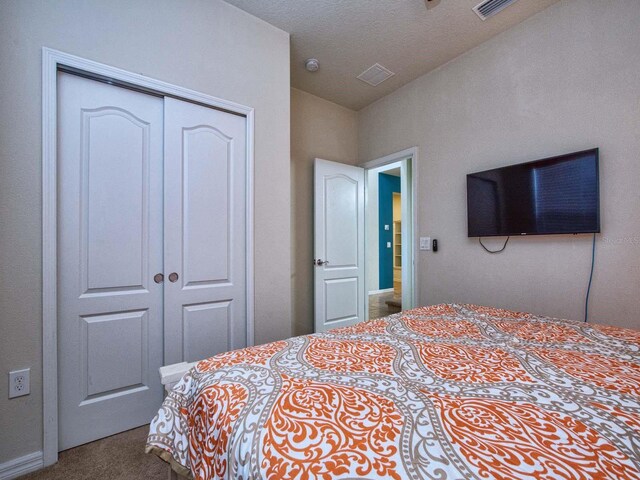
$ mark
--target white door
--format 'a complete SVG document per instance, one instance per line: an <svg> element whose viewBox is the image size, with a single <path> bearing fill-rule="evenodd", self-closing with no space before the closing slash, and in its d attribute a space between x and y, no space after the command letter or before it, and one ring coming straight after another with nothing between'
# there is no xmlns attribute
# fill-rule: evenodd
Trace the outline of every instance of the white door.
<svg viewBox="0 0 640 480"><path fill-rule="evenodd" d="M247 346L246 300L246 121L243 117L166 97L165 102L165 219L164 228L165 250L165 364L199 360L222 352Z"/></svg>
<svg viewBox="0 0 640 480"><path fill-rule="evenodd" d="M147 423L157 411L162 399L162 390L158 378L158 369L162 364L162 284L154 283L153 276L162 271L162 183L163 99L67 74L60 73L58 77L58 282L59 446L62 450Z"/></svg>
<svg viewBox="0 0 640 480"><path fill-rule="evenodd" d="M364 214L364 168L316 159L315 164L314 212L315 272L315 332L322 332L334 328L352 325L363 320L365 315Z"/></svg>

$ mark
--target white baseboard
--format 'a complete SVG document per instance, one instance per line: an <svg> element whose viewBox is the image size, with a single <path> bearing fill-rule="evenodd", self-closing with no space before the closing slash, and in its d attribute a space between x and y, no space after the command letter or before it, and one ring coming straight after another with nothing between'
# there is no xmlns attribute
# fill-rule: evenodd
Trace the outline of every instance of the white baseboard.
<svg viewBox="0 0 640 480"><path fill-rule="evenodd" d="M0 464L0 480L8 480L16 478L20 476L40 469L44 467L43 456L43 451L38 451L26 455Z"/></svg>
<svg viewBox="0 0 640 480"><path fill-rule="evenodd" d="M369 290L368 295L372 295L384 293L393 292L394 290L393 288L390 288L386 289L376 290L370 291Z"/></svg>

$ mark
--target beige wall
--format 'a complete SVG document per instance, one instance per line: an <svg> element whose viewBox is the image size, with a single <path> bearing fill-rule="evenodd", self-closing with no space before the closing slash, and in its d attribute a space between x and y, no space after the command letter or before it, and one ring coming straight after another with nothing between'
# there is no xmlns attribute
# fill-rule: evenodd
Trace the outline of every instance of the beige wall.
<svg viewBox="0 0 640 480"><path fill-rule="evenodd" d="M291 89L291 192L292 248L291 252L292 272L291 281L294 335L313 333L313 192L313 160L318 158L351 164L357 163L357 135L356 112L297 89Z"/></svg>
<svg viewBox="0 0 640 480"><path fill-rule="evenodd" d="M419 303L470 302L531 311L554 316L581 319L590 263L591 238L587 235L513 238L503 254L489 255L466 233L466 173L597 146L601 148L601 197L602 233L599 237L590 318L596 321L640 328L640 57L639 0L564 0L431 73L420 78L359 112L359 160L367 161L417 144L420 156L417 201L419 235L429 235L440 240L440 251L418 253Z"/></svg>
<svg viewBox="0 0 640 480"><path fill-rule="evenodd" d="M255 228L256 342L260 343L291 336L290 261L290 124L289 35L219 0L108 0L68 0L61 2L26 0L0 1L0 368L0 463L42 449L41 299L41 47L46 46L255 107ZM7 370L32 367L32 395L7 401Z"/></svg>

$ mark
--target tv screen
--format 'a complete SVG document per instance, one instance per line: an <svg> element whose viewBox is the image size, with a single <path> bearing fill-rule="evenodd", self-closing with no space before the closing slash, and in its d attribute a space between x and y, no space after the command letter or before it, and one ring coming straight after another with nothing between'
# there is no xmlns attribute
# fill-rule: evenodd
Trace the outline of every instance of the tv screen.
<svg viewBox="0 0 640 480"><path fill-rule="evenodd" d="M598 148L467 175L467 197L468 237L591 233L600 232L599 199Z"/></svg>

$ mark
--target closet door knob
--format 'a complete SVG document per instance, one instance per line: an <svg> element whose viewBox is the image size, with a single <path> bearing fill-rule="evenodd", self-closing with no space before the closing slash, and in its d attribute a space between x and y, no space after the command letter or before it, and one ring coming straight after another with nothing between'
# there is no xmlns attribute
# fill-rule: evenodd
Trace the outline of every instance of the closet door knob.
<svg viewBox="0 0 640 480"><path fill-rule="evenodd" d="M161 273L157 273L153 278L155 283L158 283L156 284L162 283L164 279L164 275Z"/></svg>
<svg viewBox="0 0 640 480"><path fill-rule="evenodd" d="M174 283L179 279L179 275L175 272L172 272L168 277L170 282Z"/></svg>

